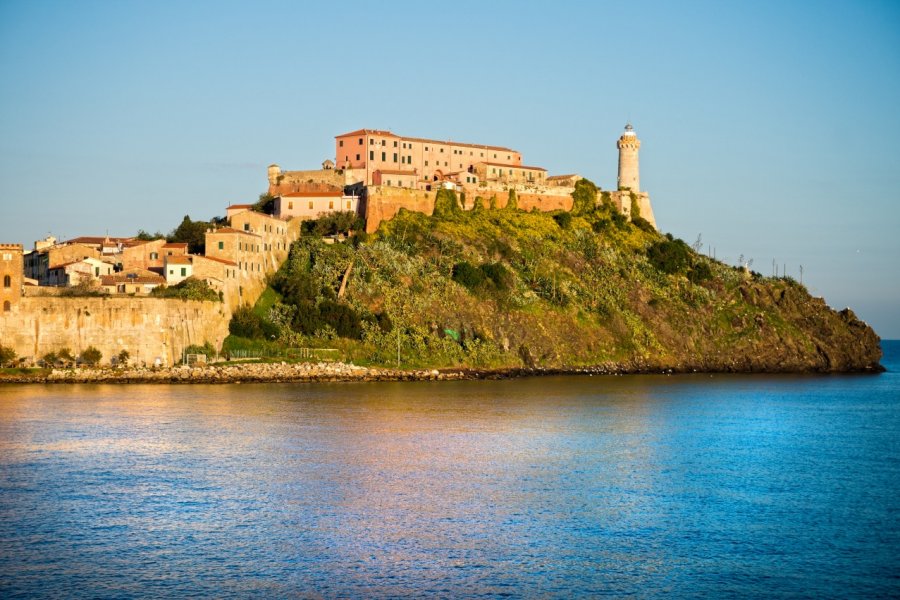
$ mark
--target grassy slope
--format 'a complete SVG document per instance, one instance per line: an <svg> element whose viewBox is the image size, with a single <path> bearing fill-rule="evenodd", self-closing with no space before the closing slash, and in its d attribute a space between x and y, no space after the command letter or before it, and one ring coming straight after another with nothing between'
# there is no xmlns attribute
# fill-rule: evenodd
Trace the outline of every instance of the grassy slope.
<svg viewBox="0 0 900 600"><path fill-rule="evenodd" d="M631 369L726 370L857 370L877 364L880 354L875 333L852 315L834 312L790 279L764 279L692 253L692 264L706 263L713 277L699 284L691 283L683 272L667 276L648 261L647 247L664 238L628 224L616 226L609 212L600 209L560 227L553 215L500 209L458 213L440 218L403 211L357 249L348 244L326 245L310 238L299 241L284 273L306 273L321 287L318 302L336 293L347 265L354 264L343 302L362 314L387 313L395 327L390 332L366 323L362 341L333 339L327 328L317 336L301 336L283 327L285 343L296 345L328 345L340 348L348 359L370 364L395 364L399 338L401 361L406 366L518 367L523 366L568 367L614 363ZM463 261L475 266L498 263L507 274L499 284L489 281L468 288L453 280L454 267ZM255 312L268 315L281 303L275 292L264 294ZM459 342L443 333L449 328L458 334Z"/></svg>

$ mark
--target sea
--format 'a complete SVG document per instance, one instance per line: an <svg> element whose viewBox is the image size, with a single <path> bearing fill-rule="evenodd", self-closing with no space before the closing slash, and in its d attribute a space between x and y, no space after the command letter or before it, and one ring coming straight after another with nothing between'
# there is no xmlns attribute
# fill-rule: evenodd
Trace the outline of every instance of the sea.
<svg viewBox="0 0 900 600"><path fill-rule="evenodd" d="M883 342L885 373L846 375L674 375L538 377L495 381L208 385L0 385L0 598L591 598L601 596L647 598L864 598L900 596L900 341Z"/></svg>

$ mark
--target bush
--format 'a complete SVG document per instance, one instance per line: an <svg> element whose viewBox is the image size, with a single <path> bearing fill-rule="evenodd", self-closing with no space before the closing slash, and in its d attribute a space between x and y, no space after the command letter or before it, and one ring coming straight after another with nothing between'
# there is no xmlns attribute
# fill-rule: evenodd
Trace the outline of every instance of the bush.
<svg viewBox="0 0 900 600"><path fill-rule="evenodd" d="M512 275L508 269L501 263L487 263L480 266L480 270L483 272L487 279L491 281L498 290L507 290L512 284Z"/></svg>
<svg viewBox="0 0 900 600"><path fill-rule="evenodd" d="M433 215L435 217L444 219L461 214L462 210L459 205L455 191L442 188L436 193Z"/></svg>
<svg viewBox="0 0 900 600"><path fill-rule="evenodd" d="M632 224L639 229L649 233L656 233L656 231L652 224L648 221L642 217L638 216L633 216L632 220Z"/></svg>
<svg viewBox="0 0 900 600"><path fill-rule="evenodd" d="M665 239L655 243L648 249L647 254L649 260L654 267L663 272L668 274L672 274L684 272L691 264L691 251L687 244L679 239Z"/></svg>
<svg viewBox="0 0 900 600"><path fill-rule="evenodd" d="M575 183L575 189L572 194L573 200L573 206L571 212L577 215L586 214L594 210L596 204L596 200L598 189L594 183L586 179L581 179ZM606 197L609 196L607 192Z"/></svg>
<svg viewBox="0 0 900 600"><path fill-rule="evenodd" d="M455 264L452 273L452 279L469 289L474 290L484 283L486 276L483 270L476 267L465 261Z"/></svg>
<svg viewBox="0 0 900 600"><path fill-rule="evenodd" d="M216 354L216 350L209 341L205 341L203 345L192 344L187 346L184 351L185 355L190 354L202 354L208 357L214 357Z"/></svg>
<svg viewBox="0 0 900 600"><path fill-rule="evenodd" d="M514 210L518 209L517 195L515 189L511 188L509 191L507 204L506 207L507 209Z"/></svg>
<svg viewBox="0 0 900 600"><path fill-rule="evenodd" d="M118 364L124 366L128 364L130 358L130 354L127 350L123 349L117 356L117 360Z"/></svg>
<svg viewBox="0 0 900 600"><path fill-rule="evenodd" d="M713 278L712 270L706 262L696 262L688 273L688 279L693 283L698 284Z"/></svg>
<svg viewBox="0 0 900 600"><path fill-rule="evenodd" d="M562 212L553 216L554 220L560 228L567 229L571 226L572 220L573 218L571 212Z"/></svg>
<svg viewBox="0 0 900 600"><path fill-rule="evenodd" d="M11 348L0 345L0 366L2 366L13 363L17 357L16 352Z"/></svg>
<svg viewBox="0 0 900 600"><path fill-rule="evenodd" d="M190 277L171 287L161 286L153 289L150 294L155 297L168 298L176 298L184 300L213 301L222 301L219 293L212 289L205 280L198 279Z"/></svg>
<svg viewBox="0 0 900 600"><path fill-rule="evenodd" d="M95 346L90 346L81 352L81 361L90 366L96 366L100 362L102 358L102 354Z"/></svg>
<svg viewBox="0 0 900 600"><path fill-rule="evenodd" d="M250 339L266 338L267 339L280 336L280 330L278 326L260 317L249 307L244 306L233 312L232 319L229 324L229 332L233 335Z"/></svg>

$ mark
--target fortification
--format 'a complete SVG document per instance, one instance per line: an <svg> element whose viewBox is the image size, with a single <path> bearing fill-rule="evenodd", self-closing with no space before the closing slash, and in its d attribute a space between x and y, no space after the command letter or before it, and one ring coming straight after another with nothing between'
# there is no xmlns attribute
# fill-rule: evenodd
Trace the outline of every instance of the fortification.
<svg viewBox="0 0 900 600"><path fill-rule="evenodd" d="M23 276L23 248L21 244L0 244L0 282L0 309L4 313L9 313L16 309L22 297Z"/></svg>

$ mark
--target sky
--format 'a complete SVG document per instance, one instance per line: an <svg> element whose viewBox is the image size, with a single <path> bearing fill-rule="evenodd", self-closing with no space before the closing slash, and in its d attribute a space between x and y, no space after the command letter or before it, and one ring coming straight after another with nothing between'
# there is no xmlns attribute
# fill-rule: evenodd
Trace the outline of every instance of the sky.
<svg viewBox="0 0 900 600"><path fill-rule="evenodd" d="M522 152L524 163L545 167L552 174L579 173L606 189L616 188L617 138L630 120L640 138L641 187L650 193L659 229L693 243L701 236L703 249L732 264L752 258L752 269L771 275L773 262L804 284L838 310L848 305L884 338L900 339L900 3L892 1L816 2L533 2L375 3L104 1L65 2L0 0L0 242L20 242L27 248L50 233L62 239L85 235L133 236L138 230L169 232L188 214L196 220L223 215L226 205L253 201L267 188L266 167L273 162L288 170L316 168L334 153L334 135L361 128L389 129L403 135L507 146Z"/></svg>

